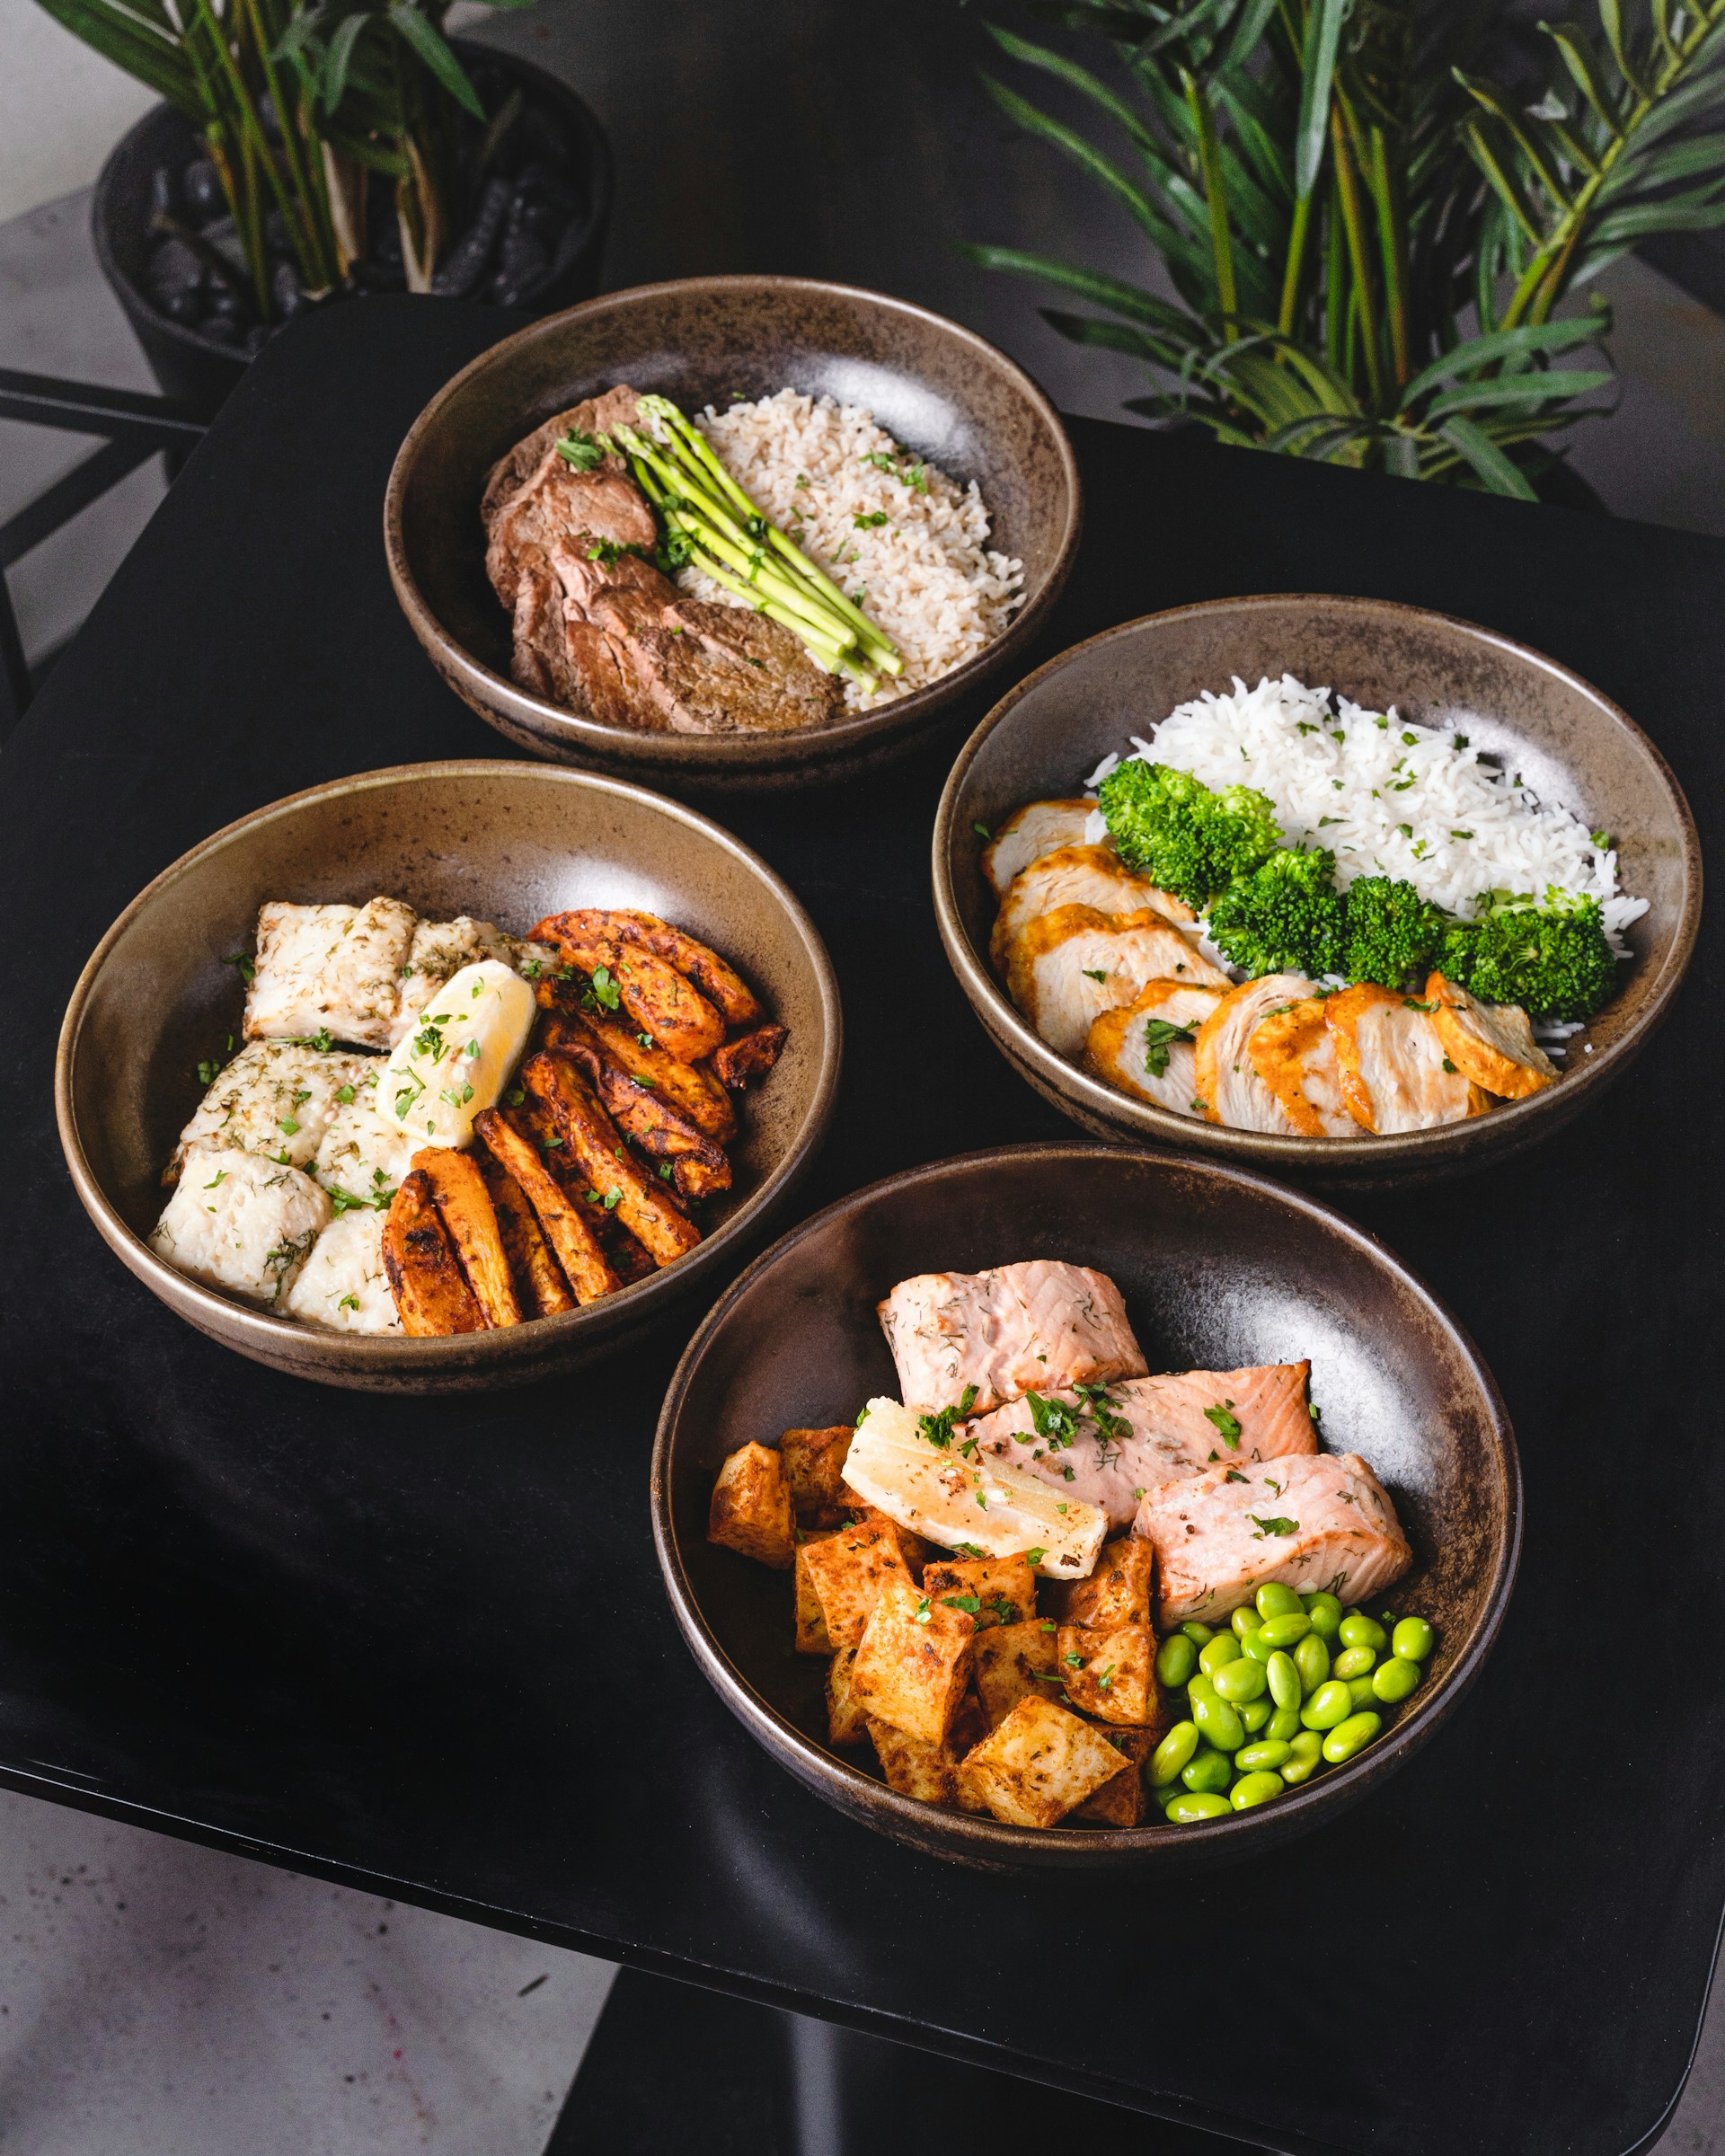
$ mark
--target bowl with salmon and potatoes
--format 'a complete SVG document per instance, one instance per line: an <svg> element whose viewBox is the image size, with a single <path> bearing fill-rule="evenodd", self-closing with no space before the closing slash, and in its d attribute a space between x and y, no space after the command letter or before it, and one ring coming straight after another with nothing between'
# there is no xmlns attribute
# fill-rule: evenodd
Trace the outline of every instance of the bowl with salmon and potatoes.
<svg viewBox="0 0 1725 2156"><path fill-rule="evenodd" d="M1081 1868L1196 1865L1262 1849L1331 1816L1410 1760L1479 1674L1508 1604L1519 1543L1519 1474L1513 1436L1491 1377L1452 1318L1383 1246L1324 1206L1249 1172L1190 1158L1075 1143L1012 1147L916 1169L854 1195L789 1233L730 1287L693 1339L667 1395L655 1448L651 1503L660 1569L685 1638L719 1694L765 1750L825 1800L901 1842L976 1866Z"/></svg>
<svg viewBox="0 0 1725 2156"><path fill-rule="evenodd" d="M78 1194L110 1249L170 1308L228 1347L288 1373L369 1390L435 1392L526 1382L616 1350L762 1231L812 1160L830 1115L842 1044L837 989L821 941L793 896L756 856L709 820L625 782L521 763L473 761L408 766L357 775L270 805L212 836L164 871L119 918L84 968L64 1020L55 1086L62 1144Z"/></svg>

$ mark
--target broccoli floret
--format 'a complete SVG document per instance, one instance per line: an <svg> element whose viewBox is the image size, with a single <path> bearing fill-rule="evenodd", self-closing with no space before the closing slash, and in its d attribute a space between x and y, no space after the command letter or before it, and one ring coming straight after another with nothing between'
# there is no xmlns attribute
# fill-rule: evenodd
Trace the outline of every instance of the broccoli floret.
<svg viewBox="0 0 1725 2156"><path fill-rule="evenodd" d="M1421 898L1412 884L1385 876L1359 878L1349 889L1342 971L1350 981L1373 983L1392 990L1423 982L1442 946L1449 919L1440 908Z"/></svg>
<svg viewBox="0 0 1725 2156"><path fill-rule="evenodd" d="M1252 870L1279 845L1280 835L1271 802L1259 791L1235 785L1214 791L1188 773L1134 758L1119 765L1100 786L1101 807L1115 845L1127 864L1200 911L1236 875Z"/></svg>
<svg viewBox="0 0 1725 2156"><path fill-rule="evenodd" d="M1579 1021L1591 1016L1615 991L1617 962L1606 935L1600 903L1596 897L1568 893L1554 885L1543 904L1532 896L1496 891L1482 895L1465 985L1485 1003L1519 1004L1534 1017Z"/></svg>
<svg viewBox="0 0 1725 2156"><path fill-rule="evenodd" d="M1286 970L1320 976L1340 970L1346 924L1346 901L1334 887L1334 855L1324 850L1279 850L1252 872L1235 877L1215 902L1209 916L1209 937L1232 962L1253 977Z"/></svg>
<svg viewBox="0 0 1725 2156"><path fill-rule="evenodd" d="M1464 987L1470 987L1478 941L1478 925L1475 922L1456 920L1448 922L1444 928L1433 965L1450 982Z"/></svg>

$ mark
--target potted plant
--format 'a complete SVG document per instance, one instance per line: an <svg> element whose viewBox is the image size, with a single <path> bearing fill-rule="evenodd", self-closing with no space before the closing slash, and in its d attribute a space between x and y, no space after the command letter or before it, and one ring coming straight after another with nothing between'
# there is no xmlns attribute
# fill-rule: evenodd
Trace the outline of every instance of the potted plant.
<svg viewBox="0 0 1725 2156"><path fill-rule="evenodd" d="M1066 54L996 27L1000 49L1101 111L1123 145L1125 159L998 80L988 86L1009 118L1075 160L1127 210L1165 264L1181 305L1111 277L1004 245L969 250L983 263L1039 278L1087 299L1102 313L1044 312L1067 338L1142 358L1157 386L1129 407L1160 420L1201 423L1225 442L1526 496L1564 473L1547 441L1552 431L1599 412L1609 366L1575 362L1580 348L1602 345L1611 323L1605 303L1560 317L1562 301L1642 238L1725 223L1725 133L1699 131L1725 96L1725 0L1597 0L1597 32L1576 21L1541 23L1531 62L1508 10L1384 0L1072 0L1047 13L1101 35L1117 61L1110 80Z"/></svg>
<svg viewBox="0 0 1725 2156"><path fill-rule="evenodd" d="M594 292L611 191L609 151L594 116L571 90L530 64L444 37L447 0L40 0L51 15L164 97L115 147L98 181L92 217L98 256L164 390L211 411L272 332L303 309L380 290L433 293L544 312Z"/></svg>

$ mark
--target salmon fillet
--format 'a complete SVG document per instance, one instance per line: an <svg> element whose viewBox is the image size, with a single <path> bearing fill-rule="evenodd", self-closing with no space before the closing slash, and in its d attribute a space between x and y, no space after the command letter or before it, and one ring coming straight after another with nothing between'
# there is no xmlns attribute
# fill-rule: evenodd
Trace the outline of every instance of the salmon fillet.
<svg viewBox="0 0 1725 2156"><path fill-rule="evenodd" d="M1193 1618L1217 1624L1268 1582L1280 1582L1301 1592L1329 1591L1345 1604L1358 1604L1390 1586L1411 1563L1412 1552L1386 1493L1366 1462L1355 1454L1321 1454L1257 1462L1219 1464L1194 1480L1172 1483L1147 1493L1134 1521L1134 1532L1153 1541L1156 1549L1161 1622L1165 1628Z"/></svg>
<svg viewBox="0 0 1725 2156"><path fill-rule="evenodd" d="M1212 1463L1251 1463L1317 1452L1316 1437L1306 1399L1309 1362L1217 1372L1198 1371L1128 1379L1090 1390L1087 1399L1070 1388L1044 1393L1039 1386L1028 1399L981 1416L968 1427L980 1449L1026 1472L1067 1486L1073 1496L1106 1510L1113 1525L1130 1524L1147 1492L1208 1473Z"/></svg>
<svg viewBox="0 0 1725 2156"><path fill-rule="evenodd" d="M1091 1268L1053 1260L1031 1260L970 1274L933 1273L900 1281L878 1307L906 1406L918 1413L951 1409L983 1413L1018 1399L1031 1387L1050 1389L1142 1374L1146 1367L1114 1282ZM975 1388L968 1410L961 1405L970 1387Z"/></svg>

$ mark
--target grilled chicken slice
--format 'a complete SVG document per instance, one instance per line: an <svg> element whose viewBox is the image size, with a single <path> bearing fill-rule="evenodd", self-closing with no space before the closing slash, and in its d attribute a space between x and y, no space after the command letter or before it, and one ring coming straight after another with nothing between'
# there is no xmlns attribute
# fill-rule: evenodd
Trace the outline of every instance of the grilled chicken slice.
<svg viewBox="0 0 1725 2156"><path fill-rule="evenodd" d="M1487 1092L1506 1099L1523 1099L1552 1082L1558 1074L1556 1067L1535 1042L1527 1014L1520 1006L1487 1004L1434 971L1427 982L1425 1000L1434 1005L1432 1021L1448 1056L1461 1073Z"/></svg>
<svg viewBox="0 0 1725 2156"><path fill-rule="evenodd" d="M1345 1604L1358 1604L1390 1586L1411 1563L1412 1552L1387 1494L1364 1460L1355 1454L1316 1454L1254 1463L1217 1465L1195 1480L1170 1483L1146 1495L1133 1528L1156 1547L1161 1625L1166 1628L1194 1618L1216 1625L1268 1582L1279 1582L1301 1592L1328 1591Z"/></svg>
<svg viewBox="0 0 1725 2156"><path fill-rule="evenodd" d="M1331 997L1326 1003L1326 1021L1335 1040L1345 1106L1363 1129L1381 1135L1413 1131L1453 1123L1485 1109L1488 1099L1450 1059L1429 1012L1415 1000L1376 985L1360 985Z"/></svg>
<svg viewBox="0 0 1725 2156"><path fill-rule="evenodd" d="M1089 819L1099 805L1093 799L1069 799L1033 802L1016 811L999 827L980 858L982 868L997 898L1004 898L1016 876L1034 862L1058 849L1084 845Z"/></svg>
<svg viewBox="0 0 1725 2156"><path fill-rule="evenodd" d="M1248 1038L1248 1053L1254 1070L1281 1105L1295 1130L1301 1135L1357 1138L1360 1128L1344 1105L1335 1044L1325 1020L1325 997L1305 997L1263 1019Z"/></svg>
<svg viewBox="0 0 1725 2156"><path fill-rule="evenodd" d="M982 1452L1069 1489L1074 1497L1106 1510L1114 1525L1130 1524L1146 1493L1167 1482L1192 1480L1217 1463L1252 1462L1315 1453L1316 1437L1306 1399L1309 1362L1216 1372L1198 1371L1126 1379L1107 1385L1104 1397L1084 1398L1069 1388L1046 1393L1038 1386L1031 1397L978 1418L966 1427Z"/></svg>
<svg viewBox="0 0 1725 2156"><path fill-rule="evenodd" d="M1099 1076L1133 1097L1181 1114L1199 1115L1195 1080L1196 1029L1208 1017L1225 991L1163 977L1149 981L1131 1004L1106 1012L1092 1021L1085 1045L1085 1061Z"/></svg>
<svg viewBox="0 0 1725 2156"><path fill-rule="evenodd" d="M1068 905L1086 905L1104 913L1132 913L1149 909L1178 926L1191 926L1196 918L1183 902L1129 870L1110 845L1065 845L1037 860L1017 875L1006 893L991 937L991 959L1004 972L1009 946L1020 931L1032 919Z"/></svg>
<svg viewBox="0 0 1725 2156"><path fill-rule="evenodd" d="M1092 1023L1102 1012L1133 1003L1148 981L1172 977L1202 985L1226 987L1226 976L1210 964L1159 914L1148 908L1132 913L1108 913L1074 903L1033 918L1013 937L1006 954L1006 982L1012 999L1045 1040L1063 1055L1075 1056L1084 1048Z"/></svg>
<svg viewBox="0 0 1725 2156"><path fill-rule="evenodd" d="M934 1273L902 1280L878 1306L906 1407L918 1413L951 1409L980 1414L1020 1398L1031 1387L1050 1389L1143 1374L1146 1365L1115 1284L1097 1270L1061 1261L1037 1259L970 1274Z"/></svg>
<svg viewBox="0 0 1725 2156"><path fill-rule="evenodd" d="M1269 1016L1312 995L1313 984L1298 975L1269 975L1237 986L1223 997L1198 1030L1195 1057L1195 1097L1204 1102L1203 1112L1210 1123L1278 1135L1296 1135L1296 1127L1279 1099L1260 1074L1248 1050L1252 1037Z"/></svg>

